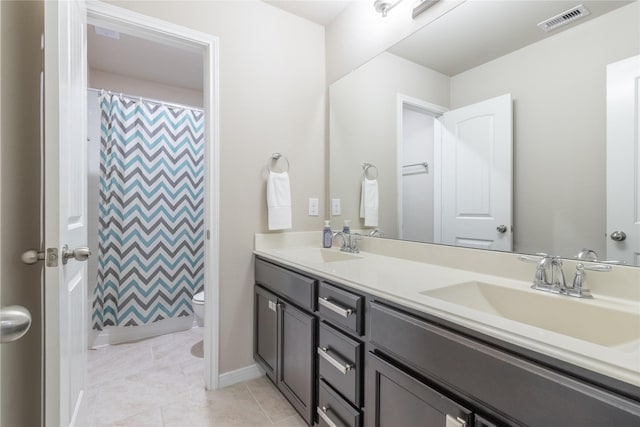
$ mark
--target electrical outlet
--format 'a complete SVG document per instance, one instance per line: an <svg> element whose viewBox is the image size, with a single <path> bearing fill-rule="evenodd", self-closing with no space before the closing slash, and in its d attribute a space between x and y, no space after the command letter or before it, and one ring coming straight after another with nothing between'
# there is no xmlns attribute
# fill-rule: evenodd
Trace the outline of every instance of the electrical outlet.
<svg viewBox="0 0 640 427"><path fill-rule="evenodd" d="M341 199L337 198L333 198L335 199L331 199L331 214L334 216L341 215Z"/></svg>
<svg viewBox="0 0 640 427"><path fill-rule="evenodd" d="M319 214L319 199L317 198L309 198L309 216L318 216Z"/></svg>

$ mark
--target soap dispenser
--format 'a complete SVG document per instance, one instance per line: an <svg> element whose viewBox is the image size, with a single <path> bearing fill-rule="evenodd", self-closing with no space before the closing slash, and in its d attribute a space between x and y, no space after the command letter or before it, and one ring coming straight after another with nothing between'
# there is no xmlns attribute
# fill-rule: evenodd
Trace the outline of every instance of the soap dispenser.
<svg viewBox="0 0 640 427"><path fill-rule="evenodd" d="M323 231L323 248L331 248L332 246L332 241L333 235L332 231L330 227L330 222L329 220L325 220L325 225Z"/></svg>
<svg viewBox="0 0 640 427"><path fill-rule="evenodd" d="M350 224L351 220L344 220L344 223L342 231L343 234L350 234Z"/></svg>

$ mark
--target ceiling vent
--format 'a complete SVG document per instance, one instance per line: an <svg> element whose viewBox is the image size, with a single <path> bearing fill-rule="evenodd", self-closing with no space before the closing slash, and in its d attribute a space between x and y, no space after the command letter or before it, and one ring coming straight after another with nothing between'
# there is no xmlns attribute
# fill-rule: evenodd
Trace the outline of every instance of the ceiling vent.
<svg viewBox="0 0 640 427"><path fill-rule="evenodd" d="M589 15L590 11L583 5L579 5L537 24L537 25L546 32L552 31L557 28Z"/></svg>

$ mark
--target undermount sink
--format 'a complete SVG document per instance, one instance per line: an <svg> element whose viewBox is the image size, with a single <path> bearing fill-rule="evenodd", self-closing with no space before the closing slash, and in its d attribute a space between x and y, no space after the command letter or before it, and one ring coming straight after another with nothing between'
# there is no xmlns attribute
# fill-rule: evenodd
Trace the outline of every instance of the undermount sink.
<svg viewBox="0 0 640 427"><path fill-rule="evenodd" d="M640 313L620 310L589 304L585 301L564 296L552 295L494 285L487 283L471 281L437 289L421 292L421 294L476 310L586 341L602 346L613 347L640 340Z"/></svg>

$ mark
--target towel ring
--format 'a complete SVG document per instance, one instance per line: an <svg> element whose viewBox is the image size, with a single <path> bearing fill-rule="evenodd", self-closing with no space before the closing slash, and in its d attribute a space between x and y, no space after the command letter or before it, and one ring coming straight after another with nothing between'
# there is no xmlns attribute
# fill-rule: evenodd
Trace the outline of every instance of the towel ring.
<svg viewBox="0 0 640 427"><path fill-rule="evenodd" d="M282 172L288 172L290 167L289 161L288 161L287 157L283 155L280 153L273 153L268 159L267 163L268 171L270 172L274 172L274 171L271 167L271 165L274 160L276 161L280 159L280 158L284 158L286 162L287 167L285 168L287 169Z"/></svg>
<svg viewBox="0 0 640 427"><path fill-rule="evenodd" d="M363 176L368 179L377 179L378 177L378 171L376 166L369 163L365 163L362 165L363 171ZM375 176L371 177L368 177L367 174L368 170L371 169L375 171Z"/></svg>

